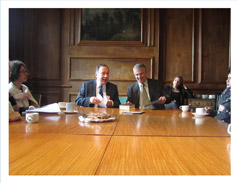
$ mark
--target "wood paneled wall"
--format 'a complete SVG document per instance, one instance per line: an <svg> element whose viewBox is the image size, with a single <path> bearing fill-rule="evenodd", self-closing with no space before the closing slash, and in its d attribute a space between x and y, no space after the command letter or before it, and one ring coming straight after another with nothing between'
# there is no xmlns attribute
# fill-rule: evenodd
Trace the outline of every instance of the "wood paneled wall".
<svg viewBox="0 0 238 183"><path fill-rule="evenodd" d="M83 81L95 78L95 67L100 63L106 63L110 68L110 81L118 85L120 96L126 96L127 87L135 81L132 71L133 65L139 62L144 63L147 67L149 71L149 77L156 79L160 78L165 84L169 84L177 74L183 76L186 84L195 93L215 93L224 89L227 75L227 70L230 65L230 9L142 9L142 30L141 41L134 42L120 41L122 42L108 41L81 41L81 9L10 9L9 14L9 48L10 60L15 59L23 60L28 66L30 73L28 84L33 93L43 93L42 104L51 103L61 101L74 101L81 87Z"/></svg>

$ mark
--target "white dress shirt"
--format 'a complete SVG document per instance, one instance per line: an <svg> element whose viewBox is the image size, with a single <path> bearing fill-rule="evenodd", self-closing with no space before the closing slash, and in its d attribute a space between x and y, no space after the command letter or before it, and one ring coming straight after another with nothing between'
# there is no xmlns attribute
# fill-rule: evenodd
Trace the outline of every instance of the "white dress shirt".
<svg viewBox="0 0 238 183"><path fill-rule="evenodd" d="M99 90L100 90L101 83L97 82L96 89L96 98L99 94ZM106 98L107 97L106 90L106 85L102 85L103 94L103 98ZM114 103L112 100L112 105L113 107ZM95 103L95 107L98 107L97 103L96 105ZM109 100L110 100L110 99L109 98Z"/></svg>

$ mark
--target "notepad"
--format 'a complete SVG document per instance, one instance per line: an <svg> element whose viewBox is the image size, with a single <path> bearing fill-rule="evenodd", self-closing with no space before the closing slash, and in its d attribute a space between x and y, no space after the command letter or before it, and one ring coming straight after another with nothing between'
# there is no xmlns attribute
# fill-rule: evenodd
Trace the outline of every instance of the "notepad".
<svg viewBox="0 0 238 183"><path fill-rule="evenodd" d="M60 109L57 103L52 103L54 104L50 104L39 108L35 108L30 110L26 110L26 113L38 112L41 113L59 113L60 111Z"/></svg>

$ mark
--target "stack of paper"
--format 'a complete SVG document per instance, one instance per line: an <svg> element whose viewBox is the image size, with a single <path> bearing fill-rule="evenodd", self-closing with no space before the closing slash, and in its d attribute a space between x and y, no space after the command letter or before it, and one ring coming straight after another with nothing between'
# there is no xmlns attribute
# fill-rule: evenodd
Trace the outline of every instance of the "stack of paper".
<svg viewBox="0 0 238 183"><path fill-rule="evenodd" d="M50 104L42 107L29 110L26 110L26 113L38 112L47 113L59 113L60 111L60 109L57 103L52 103L54 104Z"/></svg>

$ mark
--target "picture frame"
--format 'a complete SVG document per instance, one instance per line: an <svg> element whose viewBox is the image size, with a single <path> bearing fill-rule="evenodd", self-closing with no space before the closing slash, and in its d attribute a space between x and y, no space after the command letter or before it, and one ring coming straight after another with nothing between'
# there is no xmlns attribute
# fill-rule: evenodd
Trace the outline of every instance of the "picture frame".
<svg viewBox="0 0 238 183"><path fill-rule="evenodd" d="M81 14L81 41L137 41L141 42L142 38L142 9L96 9L88 8L86 9L82 9Z"/></svg>

